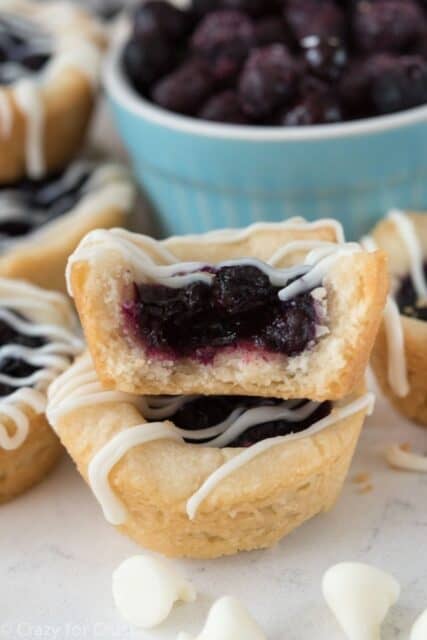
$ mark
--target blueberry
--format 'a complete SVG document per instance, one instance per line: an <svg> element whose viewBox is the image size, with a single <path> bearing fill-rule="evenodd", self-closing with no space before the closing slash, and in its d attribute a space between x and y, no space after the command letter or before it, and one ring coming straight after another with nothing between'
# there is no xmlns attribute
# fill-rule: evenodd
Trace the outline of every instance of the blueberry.
<svg viewBox="0 0 427 640"><path fill-rule="evenodd" d="M200 396L186 403L174 414L168 418L178 427L188 430L195 430L206 429L222 422L237 408L243 411L255 408L276 406L282 403L281 399L234 396ZM294 422L290 419L281 419L259 424L248 429L227 446L233 447L247 447L267 438L282 436L303 431L317 421L327 416L331 410L331 402L323 402L306 419ZM298 404L298 408L303 406L307 401L303 400ZM191 436L185 440L192 442Z"/></svg>
<svg viewBox="0 0 427 640"><path fill-rule="evenodd" d="M202 396L190 402L186 402L174 415L169 418L177 427L189 430L195 430L204 429L218 424L224 421L233 411L239 404L240 397L230 396Z"/></svg>
<svg viewBox="0 0 427 640"><path fill-rule="evenodd" d="M143 95L157 79L170 71L174 64L174 56L173 51L169 45L160 37L148 45L142 45L138 40L132 39L126 45L123 52L123 63L125 70L131 81L135 89Z"/></svg>
<svg viewBox="0 0 427 640"><path fill-rule="evenodd" d="M278 16L271 15L257 21L255 28L255 39L258 47L263 47L272 44L288 44L291 38L289 32L283 19Z"/></svg>
<svg viewBox="0 0 427 640"><path fill-rule="evenodd" d="M142 43L147 43L159 37L177 42L183 39L191 30L192 22L190 14L180 10L168 2L160 0L152 0L143 4L135 11L134 20L134 37Z"/></svg>
<svg viewBox="0 0 427 640"><path fill-rule="evenodd" d="M297 75L297 69L294 61L285 46L276 44L267 47L254 50L248 59L242 73L239 84L239 94L243 110L251 117L259 119L269 117L277 109L287 104L294 97Z"/></svg>
<svg viewBox="0 0 427 640"><path fill-rule="evenodd" d="M413 285L412 276L405 276L402 280L396 294L396 301L401 313L404 315L415 318L419 320L427 322L427 306L424 304L418 305L417 295ZM424 274L427 279L427 262L424 265Z"/></svg>
<svg viewBox="0 0 427 640"><path fill-rule="evenodd" d="M19 60L20 64L21 64L31 71L39 71L48 61L50 57L48 54L37 53L29 52L25 52Z"/></svg>
<svg viewBox="0 0 427 640"><path fill-rule="evenodd" d="M227 11L223 10L207 15L201 22L194 33L191 42L193 52L209 62L210 68L215 78L220 81L226 81L236 76L245 60L255 40L255 36L253 23L245 14L234 11Z"/></svg>
<svg viewBox="0 0 427 640"><path fill-rule="evenodd" d="M8 237L18 237L23 236L32 231L33 225L29 221L13 220L7 220L7 219L0 222L0 235Z"/></svg>
<svg viewBox="0 0 427 640"><path fill-rule="evenodd" d="M345 30L345 18L344 13L336 4L333 0L288 0L284 8L284 15L287 21L294 33L297 40L299 41L308 36L318 36L324 38L332 38L330 37L342 38Z"/></svg>
<svg viewBox="0 0 427 640"><path fill-rule="evenodd" d="M34 72L38 71L43 68L50 59L51 55L48 51L49 47L49 36L43 32L35 25L23 18L14 18L10 19L6 16L0 19L0 64L6 62L17 63L29 71ZM38 37L44 36L46 39L46 51L41 51L39 46L34 46L29 35L32 33ZM7 84L11 82L12 76L10 72L1 73L1 82Z"/></svg>
<svg viewBox="0 0 427 640"><path fill-rule="evenodd" d="M199 113L199 117L203 119L218 122L240 124L245 124L249 122L248 118L246 117L241 108L239 98L236 92L232 90L227 90L210 98Z"/></svg>
<svg viewBox="0 0 427 640"><path fill-rule="evenodd" d="M333 81L340 77L347 64L348 60L347 52L343 43L340 39L334 37L326 38L321 38L318 36L308 36L301 41L301 45L303 50L304 59L310 72L324 79Z"/></svg>
<svg viewBox="0 0 427 640"><path fill-rule="evenodd" d="M398 56L390 54L377 54L365 60L358 63L351 68L350 72L341 84L341 95L348 112L354 117L392 113L427 103L427 62L422 56Z"/></svg>
<svg viewBox="0 0 427 640"><path fill-rule="evenodd" d="M280 123L285 126L303 126L321 124L331 124L343 121L343 115L339 99L331 93L324 93L315 94L311 93L299 98L294 105L281 116Z"/></svg>
<svg viewBox="0 0 427 640"><path fill-rule="evenodd" d="M201 282L196 282L184 288L172 288L164 286L142 285L138 288L138 298L142 309L148 312L153 317L165 320L173 318L180 318L192 316L203 311L207 303L210 291L210 287L206 284Z"/></svg>
<svg viewBox="0 0 427 640"><path fill-rule="evenodd" d="M427 61L420 56L403 56L395 59L393 64L387 71L373 77L371 91L372 101L376 109L377 113L382 114L392 113L421 105L427 103Z"/></svg>
<svg viewBox="0 0 427 640"><path fill-rule="evenodd" d="M274 7L274 0L221 0L221 6L224 8L236 10L247 14L254 17L258 17L266 14L270 10Z"/></svg>
<svg viewBox="0 0 427 640"><path fill-rule="evenodd" d="M340 82L339 89L340 95L348 117L353 118L360 118L367 117L373 114L373 107L371 97L371 82L372 72L371 67L374 63L379 69L383 67L389 69L389 57L382 53L371 60L353 60Z"/></svg>
<svg viewBox="0 0 427 640"><path fill-rule="evenodd" d="M199 17L203 16L207 14L215 11L221 8L221 0L192 0L192 4L191 7L194 13Z"/></svg>
<svg viewBox="0 0 427 640"><path fill-rule="evenodd" d="M272 295L272 288L268 276L254 266L246 265L241 265L237 266L222 267L218 272L214 280L212 290L213 304L218 308L225 311L229 314L238 314L254 310L274 299L274 295Z"/></svg>
<svg viewBox="0 0 427 640"><path fill-rule="evenodd" d="M315 316L313 306L306 297L299 300L292 301L283 305L280 311L269 325L266 327L263 338L266 345L270 350L280 352L291 356L295 356L303 352L309 345L315 336Z"/></svg>
<svg viewBox="0 0 427 640"><path fill-rule="evenodd" d="M206 64L198 60L190 60L175 71L168 75L154 86L152 93L152 98L155 103L166 109L180 113L190 115L195 114L212 93L214 88L213 79Z"/></svg>
<svg viewBox="0 0 427 640"><path fill-rule="evenodd" d="M197 15L201 16L222 9L228 9L240 11L254 17L258 17L263 15L274 8L274 0L193 0L192 5L193 9Z"/></svg>
<svg viewBox="0 0 427 640"><path fill-rule="evenodd" d="M32 348L36 348L45 344L44 338L37 336L32 336L20 333L9 325L5 320L0 320L0 345L3 346L10 344L14 344ZM0 373L14 377L27 377L39 369L39 367L30 364L25 361L11 357L0 359ZM10 394L16 390L16 387L11 386L6 383L0 383L0 396L3 397Z"/></svg>
<svg viewBox="0 0 427 640"><path fill-rule="evenodd" d="M414 0L377 0L373 2L367 1L359 4L355 13L353 23L353 39L358 48L364 52L378 52L382 51L395 52L405 51L420 36L421 30L426 21L423 12Z"/></svg>

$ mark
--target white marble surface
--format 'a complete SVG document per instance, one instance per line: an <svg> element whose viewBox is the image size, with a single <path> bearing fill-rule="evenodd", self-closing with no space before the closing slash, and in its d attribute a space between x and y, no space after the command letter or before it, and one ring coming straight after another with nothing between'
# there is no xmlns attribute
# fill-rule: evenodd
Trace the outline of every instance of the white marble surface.
<svg viewBox="0 0 427 640"><path fill-rule="evenodd" d="M111 573L124 558L139 552L137 546L119 534L104 521L97 504L70 462L65 458L49 478L31 492L1 509L0 516L1 555L0 562L0 639L7 640L25 638L62 639L175 639L179 630L195 632L199 629L209 606L215 598L225 594L236 595L247 605L266 631L269 640L338 640L343 637L322 601L320 587L321 575L330 565L343 560L358 560L372 563L392 572L402 583L402 598L385 625L383 640L407 639L410 625L420 611L427 607L427 476L393 471L387 467L382 454L388 442L408 441L422 449L427 449L427 431L404 422L380 399L373 417L368 421L343 494L334 510L309 522L270 551L248 553L232 558L206 562L186 561L179 563L193 580L200 594L197 604L178 606L168 621L155 631L143 632L132 629L121 620L113 605L111 593ZM362 495L353 477L360 472L370 472L373 491Z"/></svg>
<svg viewBox="0 0 427 640"><path fill-rule="evenodd" d="M180 562L200 593L197 604L177 606L168 621L155 631L143 632L132 629L121 620L113 605L111 591L111 573L124 558L139 552L135 544L120 535L105 522L97 504L70 461L65 458L49 478L29 493L0 509L0 640L38 639L49 640L115 640L175 640L178 631L198 632L212 601L226 593L239 597L260 622L270 640L338 640L343 637L321 598L320 583L323 572L332 564L345 560L358 560L375 564L394 573L402 585L402 597L385 626L383 640L407 640L410 626L418 613L427 606L427 476L393 471L384 463L383 452L388 443L408 441L421 450L427 450L427 431L408 424L393 412L385 401L380 399L373 417L368 421L343 494L334 510L307 523L270 551L248 553L232 558L206 562ZM363 495L352 479L360 472L371 473L372 491ZM94 138L104 142L104 132L111 129L103 114L97 124ZM108 148L119 156L117 138L110 137Z"/></svg>

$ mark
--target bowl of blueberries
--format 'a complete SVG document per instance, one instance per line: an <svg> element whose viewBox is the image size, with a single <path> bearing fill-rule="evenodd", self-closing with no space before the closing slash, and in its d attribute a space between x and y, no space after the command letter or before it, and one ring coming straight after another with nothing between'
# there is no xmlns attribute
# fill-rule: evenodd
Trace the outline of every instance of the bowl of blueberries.
<svg viewBox="0 0 427 640"><path fill-rule="evenodd" d="M340 219L350 238L358 238L390 207L414 209L427 207L427 0L192 0L180 8L162 0L140 2L132 14L128 25L114 46L106 66L105 81L115 118L140 182L157 211L164 234L198 232L224 227L237 227L265 220L276 221L295 215L311 219L328 216Z"/></svg>

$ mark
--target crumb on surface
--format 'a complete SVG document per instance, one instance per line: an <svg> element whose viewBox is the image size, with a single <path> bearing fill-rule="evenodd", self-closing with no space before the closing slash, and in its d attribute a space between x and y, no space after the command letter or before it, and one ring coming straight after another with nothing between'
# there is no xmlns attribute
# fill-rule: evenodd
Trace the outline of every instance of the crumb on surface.
<svg viewBox="0 0 427 640"><path fill-rule="evenodd" d="M362 486L358 489L358 493L362 495L367 494L372 492L374 488L372 484L371 483L365 484L367 485Z"/></svg>
<svg viewBox="0 0 427 640"><path fill-rule="evenodd" d="M353 477L352 482L355 484L369 484L371 476L371 474L367 472L361 472L359 473L358 473Z"/></svg>

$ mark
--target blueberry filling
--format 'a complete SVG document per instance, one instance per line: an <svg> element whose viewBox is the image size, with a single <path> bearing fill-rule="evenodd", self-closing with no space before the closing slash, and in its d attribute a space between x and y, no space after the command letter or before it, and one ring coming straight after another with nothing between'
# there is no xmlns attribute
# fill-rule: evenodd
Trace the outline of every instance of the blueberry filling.
<svg viewBox="0 0 427 640"><path fill-rule="evenodd" d="M124 49L122 63L129 80L139 94L165 109L201 119L234 124L293 126L326 124L397 112L427 103L427 3L419 0L193 0L186 9L176 8L164 0L149 0L139 4L134 13L132 34ZM324 89L317 91L310 89L316 80L323 83Z"/></svg>
<svg viewBox="0 0 427 640"><path fill-rule="evenodd" d="M71 166L66 172L40 180L25 179L15 185L0 187L0 240L6 241L10 239L22 237L39 227L71 210L78 202L82 195L82 191L87 184L92 171L89 165L82 163Z"/></svg>
<svg viewBox="0 0 427 640"><path fill-rule="evenodd" d="M427 301L422 301L421 303L417 300L417 296L411 276L407 274L402 280L395 296L400 312L404 315L423 321L427 321ZM424 273L427 281L427 261L424 265Z"/></svg>
<svg viewBox="0 0 427 640"><path fill-rule="evenodd" d="M316 326L319 322L319 308L309 292L303 293L291 301L283 302L277 297L281 287L273 287L268 276L257 267L249 265L223 266L211 271L214 276L211 284L198 281L182 288L171 288L163 285L143 284L135 287L135 300L124 306L124 311L151 354L163 354L170 357L194 357L202 361L209 362L221 347L240 347L278 353L290 356L298 355L314 344L316 336Z"/></svg>
<svg viewBox="0 0 427 640"><path fill-rule="evenodd" d="M0 319L0 346L11 345L18 345L31 348L37 348L45 344L45 339L38 336L32 336L21 333L14 328L4 319ZM41 368L31 364L22 359L8 356L0 359L0 374L6 375L15 378L19 381L19 378L24 378L31 375ZM5 397L17 390L18 386L2 382L0 382L0 397ZM21 318L18 314L11 312L15 316Z"/></svg>
<svg viewBox="0 0 427 640"><path fill-rule="evenodd" d="M9 84L30 73L38 72L44 67L51 57L51 38L35 24L23 18L0 12L0 84Z"/></svg>
<svg viewBox="0 0 427 640"><path fill-rule="evenodd" d="M235 409L241 408L245 410L261 407L272 407L280 405L283 401L279 399L237 396L202 396L184 404L174 415L168 417L178 428L189 430L202 430L219 424L228 418ZM301 432L328 415L333 407L328 400L318 405L308 417L302 420L282 419L257 424L249 428L226 446L232 447L248 447L264 439ZM294 408L302 408L308 402L304 400L297 403ZM197 442L188 436L187 442ZM204 444L209 439L196 441Z"/></svg>

